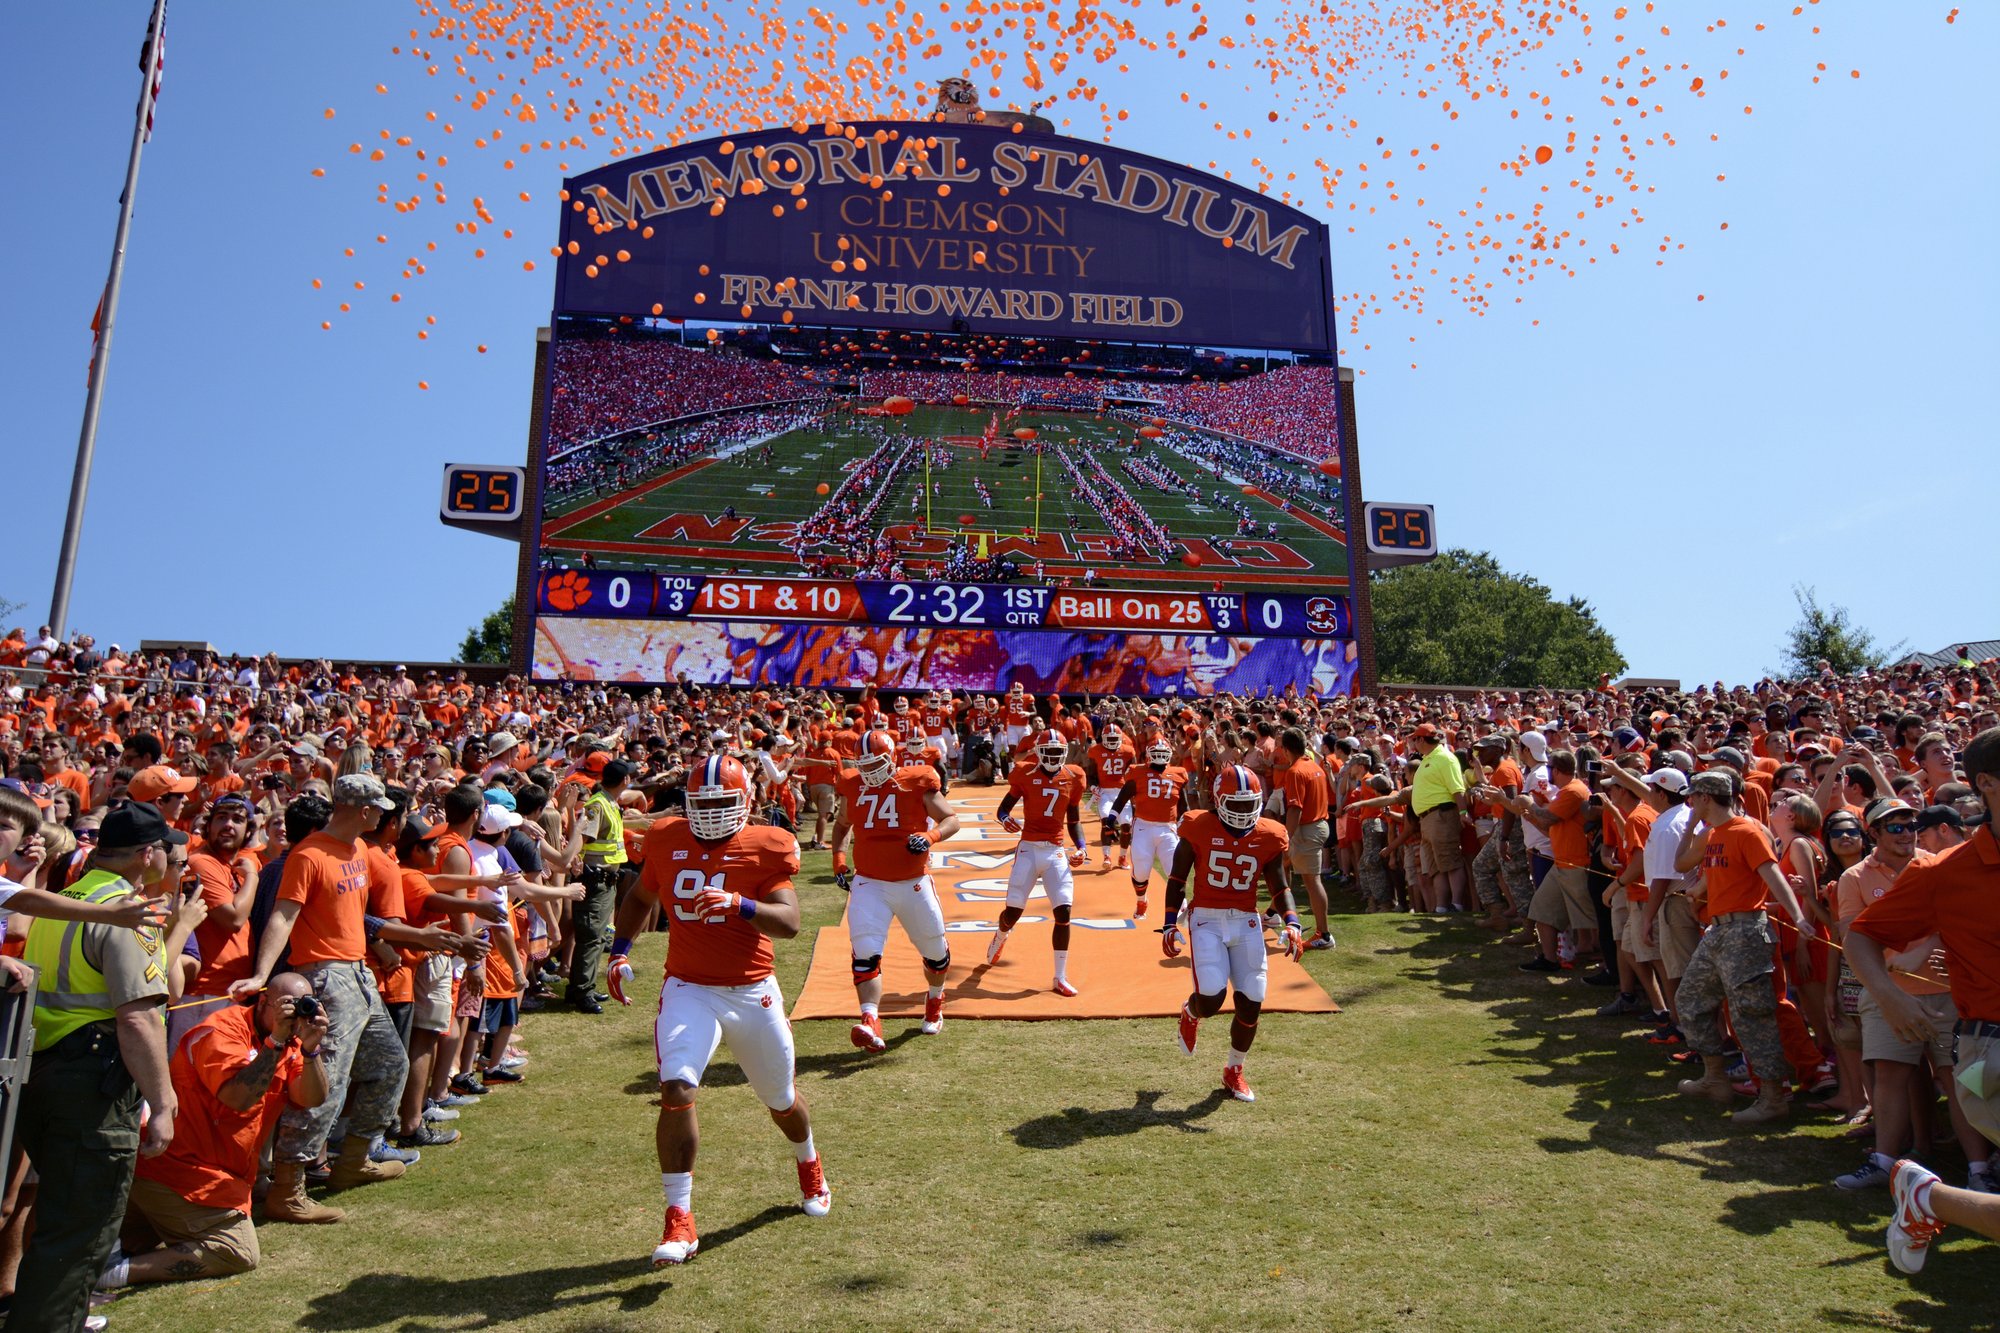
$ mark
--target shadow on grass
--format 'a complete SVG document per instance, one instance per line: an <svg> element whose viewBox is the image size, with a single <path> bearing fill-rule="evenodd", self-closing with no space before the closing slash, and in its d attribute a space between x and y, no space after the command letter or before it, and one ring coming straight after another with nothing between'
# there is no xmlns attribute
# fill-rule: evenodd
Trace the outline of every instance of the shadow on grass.
<svg viewBox="0 0 2000 1333"><path fill-rule="evenodd" d="M1481 1064L1510 1066L1521 1083L1566 1091L1568 1133L1553 1125L1536 1142L1544 1153L1560 1155L1602 1151L1640 1159L1676 1163L1737 1189L1716 1221L1746 1237L1766 1237L1800 1224L1823 1224L1852 1243L1852 1252L1829 1257L1829 1264L1884 1263L1887 1191L1860 1197L1832 1188L1830 1177L1848 1168L1861 1145L1800 1130L1837 1123L1799 1107L1789 1123L1761 1130L1734 1126L1722 1108L1685 1099L1674 1091L1684 1069L1666 1059L1666 1050L1641 1040L1650 1022L1597 1017L1593 1010L1609 996L1566 973L1556 977L1520 973L1515 965L1527 955L1454 918L1408 920L1383 951L1402 953L1415 965L1406 975L1452 999L1480 1005L1497 1030L1497 1040ZM1955 1322L1919 1300L1904 1315L1914 1327L1995 1327L1988 1270L1978 1261L1927 1270L1918 1281L1928 1294L1954 1307ZM1886 1311L1827 1311L1829 1320L1856 1326L1889 1326ZM1948 1133L1937 1140L1944 1154L1955 1154Z"/></svg>
<svg viewBox="0 0 2000 1333"><path fill-rule="evenodd" d="M1187 1133L1207 1133L1206 1127L1195 1123L1211 1114L1230 1098L1227 1092L1216 1088L1200 1101L1182 1110L1164 1110L1158 1107L1163 1091L1139 1091L1132 1106L1095 1111L1074 1107L1029 1120L1008 1131L1020 1147L1038 1149L1070 1149L1089 1140L1133 1134L1159 1125Z"/></svg>
<svg viewBox="0 0 2000 1333"><path fill-rule="evenodd" d="M340 1290L313 1298L297 1327L334 1333L394 1327L401 1333L486 1328L553 1311L607 1305L603 1324L587 1322L578 1327L632 1328L627 1318L656 1304L673 1286L643 1258L562 1268L546 1268L456 1280L380 1273L356 1277ZM700 1254L708 1255L735 1240L781 1220L802 1215L796 1205L774 1205L753 1216L701 1237Z"/></svg>

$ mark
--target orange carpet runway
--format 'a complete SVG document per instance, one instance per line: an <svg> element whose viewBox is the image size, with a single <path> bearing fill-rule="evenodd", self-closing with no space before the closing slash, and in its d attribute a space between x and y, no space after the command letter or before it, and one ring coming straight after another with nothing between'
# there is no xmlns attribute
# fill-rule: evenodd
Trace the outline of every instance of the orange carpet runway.
<svg viewBox="0 0 2000 1333"><path fill-rule="evenodd" d="M932 850L931 867L954 954L946 992L949 1017L1022 1020L1170 1016L1177 1013L1191 988L1188 958L1164 959L1157 932L1164 901L1164 869L1154 870L1148 917L1136 921L1129 870L1103 870L1102 851L1093 845L1088 865L1076 870L1069 977L1081 994L1065 999L1052 993L1051 918L1038 886L999 963L987 966L984 956L1005 898L1008 871L1018 838L1001 830L993 813L1005 787L954 787L947 799L962 819L960 834ZM836 1018L851 1021L858 1011L851 976L851 951L845 922L818 931L808 977L791 1013L794 1019ZM882 969L884 1018L921 1018L925 989L920 961L898 926L892 926ZM1265 1012L1338 1012L1338 1007L1312 977L1272 942ZM1087 814L1083 829L1093 844L1098 834L1095 819Z"/></svg>

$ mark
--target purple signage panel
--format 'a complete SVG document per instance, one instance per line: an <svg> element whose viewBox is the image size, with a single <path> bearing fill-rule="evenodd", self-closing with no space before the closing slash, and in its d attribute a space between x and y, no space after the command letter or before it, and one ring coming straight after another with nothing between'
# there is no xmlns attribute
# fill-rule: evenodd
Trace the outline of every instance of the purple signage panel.
<svg viewBox="0 0 2000 1333"><path fill-rule="evenodd" d="M976 125L868 121L833 132L778 129L684 144L619 160L566 182L555 308L558 315L660 316L898 330L924 330L1332 353L1326 225L1267 196L1184 166L1079 139Z"/></svg>

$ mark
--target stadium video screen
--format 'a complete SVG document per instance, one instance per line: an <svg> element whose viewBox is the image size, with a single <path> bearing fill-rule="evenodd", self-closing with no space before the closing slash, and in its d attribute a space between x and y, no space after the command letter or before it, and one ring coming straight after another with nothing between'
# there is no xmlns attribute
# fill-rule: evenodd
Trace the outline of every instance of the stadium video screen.
<svg viewBox="0 0 2000 1333"><path fill-rule="evenodd" d="M1187 348L1003 340L965 335L751 327L703 330L651 319L559 318L552 338L539 523L534 670L538 678L1003 691L1017 680L1038 693L1351 693L1356 672L1338 463L1335 367Z"/></svg>

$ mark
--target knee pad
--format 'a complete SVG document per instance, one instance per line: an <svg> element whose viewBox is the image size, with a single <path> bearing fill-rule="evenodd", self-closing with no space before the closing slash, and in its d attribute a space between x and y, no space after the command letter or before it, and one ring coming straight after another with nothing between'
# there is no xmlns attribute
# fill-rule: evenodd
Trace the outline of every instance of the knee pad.
<svg viewBox="0 0 2000 1333"><path fill-rule="evenodd" d="M874 979L880 976L882 955L877 954L866 958L855 957L852 961L852 970L853 980L857 985Z"/></svg>
<svg viewBox="0 0 2000 1333"><path fill-rule="evenodd" d="M923 965L928 971L936 973L948 972L951 960L948 949L940 959L923 959Z"/></svg>
<svg viewBox="0 0 2000 1333"><path fill-rule="evenodd" d="M1054 922L1061 924L1067 924L1070 920L1072 909L1068 906L1055 906L1052 912Z"/></svg>

